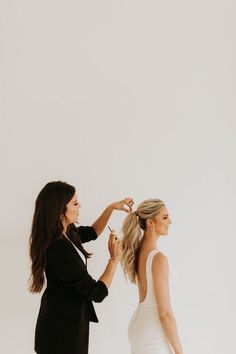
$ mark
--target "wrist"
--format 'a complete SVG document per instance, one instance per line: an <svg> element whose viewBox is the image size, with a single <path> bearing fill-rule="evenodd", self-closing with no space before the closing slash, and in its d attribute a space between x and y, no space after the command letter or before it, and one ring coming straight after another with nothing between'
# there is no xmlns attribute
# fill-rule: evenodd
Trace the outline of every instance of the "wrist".
<svg viewBox="0 0 236 354"><path fill-rule="evenodd" d="M113 263L117 265L119 263L119 259L116 257L110 257L108 261L108 262Z"/></svg>
<svg viewBox="0 0 236 354"><path fill-rule="evenodd" d="M113 204L109 204L111 205L108 205L107 209L111 214L113 212L114 208Z"/></svg>
<svg viewBox="0 0 236 354"><path fill-rule="evenodd" d="M181 349L176 351L175 350L175 354L183 354L183 350Z"/></svg>

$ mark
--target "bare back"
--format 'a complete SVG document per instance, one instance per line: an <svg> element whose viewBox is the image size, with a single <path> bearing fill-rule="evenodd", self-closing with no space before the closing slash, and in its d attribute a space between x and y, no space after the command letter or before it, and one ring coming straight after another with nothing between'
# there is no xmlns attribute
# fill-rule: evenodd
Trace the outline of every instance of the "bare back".
<svg viewBox="0 0 236 354"><path fill-rule="evenodd" d="M149 253L153 250L140 250L138 264L137 276L138 280L139 297L139 301L140 303L144 301L146 297L147 291L147 285L146 266L147 260Z"/></svg>

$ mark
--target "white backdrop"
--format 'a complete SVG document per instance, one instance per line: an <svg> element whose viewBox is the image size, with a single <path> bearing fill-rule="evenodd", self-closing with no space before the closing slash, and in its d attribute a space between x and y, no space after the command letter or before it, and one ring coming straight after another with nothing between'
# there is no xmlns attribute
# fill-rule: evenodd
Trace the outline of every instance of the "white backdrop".
<svg viewBox="0 0 236 354"><path fill-rule="evenodd" d="M44 184L52 180L64 180L76 186L81 204L80 223L91 224L108 204L126 196L133 196L137 205L148 197L159 197L165 201L173 221L168 238L161 239L159 246L169 257L176 275L174 296L175 310L185 354L235 354L235 259L235 204L236 200L235 135L236 54L235 47L235 2L224 0L177 1L125 0L56 1L2 0L0 4L1 28L1 106L1 221L0 225L1 251L0 354L33 354L34 328L41 296L27 294L27 282L29 274L28 241L35 199ZM91 324L90 354L130 353L127 335L128 322L138 300L136 288L126 283L119 267L107 299L96 307L101 324ZM98 241L87 245L87 249L95 253L89 264L90 273L97 279L102 273L108 258L106 231ZM108 224L119 232L124 215L116 211Z"/></svg>

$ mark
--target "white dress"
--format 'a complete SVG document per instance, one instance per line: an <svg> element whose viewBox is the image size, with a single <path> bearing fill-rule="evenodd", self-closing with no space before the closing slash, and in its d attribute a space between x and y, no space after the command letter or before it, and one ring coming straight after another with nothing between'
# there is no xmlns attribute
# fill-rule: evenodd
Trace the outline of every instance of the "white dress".
<svg viewBox="0 0 236 354"><path fill-rule="evenodd" d="M154 255L160 251L156 249L149 253L146 263L147 292L144 302L139 303L137 308L132 317L129 325L128 332L131 349L132 354L173 354L173 351L166 337L161 324L160 320L156 301L153 287L152 268L152 264Z"/></svg>

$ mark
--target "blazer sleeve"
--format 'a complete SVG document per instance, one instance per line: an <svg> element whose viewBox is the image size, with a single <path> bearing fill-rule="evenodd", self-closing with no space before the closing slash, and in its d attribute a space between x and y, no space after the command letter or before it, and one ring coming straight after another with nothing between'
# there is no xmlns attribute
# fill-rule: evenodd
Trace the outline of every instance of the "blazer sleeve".
<svg viewBox="0 0 236 354"><path fill-rule="evenodd" d="M94 229L90 226L79 226L77 229L77 231L81 240L82 243L88 242L92 240L96 240L98 236L97 235Z"/></svg>
<svg viewBox="0 0 236 354"><path fill-rule="evenodd" d="M47 265L57 278L66 286L72 289L76 293L92 301L97 302L102 302L108 294L108 290L105 284L101 280L96 281L89 275L86 268L80 258L80 256L75 253L71 245L69 245L61 240L61 242L58 242L48 253L48 261Z"/></svg>

